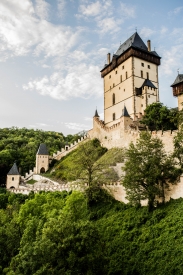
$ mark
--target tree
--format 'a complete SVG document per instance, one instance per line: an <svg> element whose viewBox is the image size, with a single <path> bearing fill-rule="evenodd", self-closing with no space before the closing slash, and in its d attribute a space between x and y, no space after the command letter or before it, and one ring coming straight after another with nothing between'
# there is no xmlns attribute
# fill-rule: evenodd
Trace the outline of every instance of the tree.
<svg viewBox="0 0 183 275"><path fill-rule="evenodd" d="M81 183L85 183L89 186L87 187L95 186L93 185L98 186L109 181L115 181L117 180L117 176L115 171L111 168L109 166L106 162L101 162L99 161L100 159L104 154L107 150L107 149L101 146L99 141L98 139L94 139L87 142L81 143L77 150L73 153L72 158L70 162L70 171L68 171L69 175L73 177L73 179L79 179Z"/></svg>
<svg viewBox="0 0 183 275"><path fill-rule="evenodd" d="M150 130L173 130L177 129L178 125L178 110L176 109L170 109L165 106L161 103L159 102L149 104L145 110L145 114L141 121L142 124L144 124L149 127Z"/></svg>
<svg viewBox="0 0 183 275"><path fill-rule="evenodd" d="M170 183L175 184L177 180L181 173L181 169L176 166L176 162L172 155L169 155L165 153L162 142L159 138L154 138L147 132L142 132L138 141L136 145L131 143L126 153L126 157L127 159L124 166L125 175L122 181L122 183L126 189L127 195L128 200L134 204L140 204L141 200L148 200L148 206L150 211L154 208L155 202L156 197L161 197L164 203L165 197L164 190L168 188Z"/></svg>

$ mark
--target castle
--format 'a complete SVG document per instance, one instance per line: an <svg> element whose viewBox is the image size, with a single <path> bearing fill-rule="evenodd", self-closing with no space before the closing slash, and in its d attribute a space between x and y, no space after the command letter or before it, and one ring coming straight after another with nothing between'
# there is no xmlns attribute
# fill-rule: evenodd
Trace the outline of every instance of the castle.
<svg viewBox="0 0 183 275"><path fill-rule="evenodd" d="M107 54L107 63L101 71L101 76L104 81L104 121L100 120L97 109L93 118L93 127L84 138L98 138L103 146L109 149L115 147L128 147L131 141L135 143L139 136L139 131L140 127L139 120L143 116L145 108L150 104L159 101L159 91L158 68L161 58L155 51L151 51L151 42L149 39L146 45L136 31L132 36L123 43L111 58L110 53ZM49 156L45 145L40 145L36 158L36 167L31 174L39 174L48 170L49 166ZM169 152L173 151L173 139L177 131L168 131L164 132L160 131L153 131L152 135L157 136L162 140L166 151ZM183 75L179 73L174 82L171 86L173 90L173 95L178 97L178 108L182 110L183 94ZM17 182L20 177L15 163L7 176L7 188L13 187L17 188ZM83 139L77 143L65 146L65 148L53 155L53 158L58 160L77 147L79 143L83 141ZM175 198L183 196L183 191L180 185L174 186L167 198L175 196ZM126 196L122 195L124 201Z"/></svg>

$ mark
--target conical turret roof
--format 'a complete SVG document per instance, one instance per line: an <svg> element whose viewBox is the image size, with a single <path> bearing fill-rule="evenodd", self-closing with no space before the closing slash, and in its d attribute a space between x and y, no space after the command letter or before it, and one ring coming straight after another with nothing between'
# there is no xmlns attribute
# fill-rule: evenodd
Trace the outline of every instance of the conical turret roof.
<svg viewBox="0 0 183 275"><path fill-rule="evenodd" d="M127 110L126 106L124 106L124 110L123 108L121 117L130 117L130 116Z"/></svg>
<svg viewBox="0 0 183 275"><path fill-rule="evenodd" d="M49 155L46 145L47 144L40 144L38 151L37 150L37 155Z"/></svg>
<svg viewBox="0 0 183 275"><path fill-rule="evenodd" d="M97 109L96 109L94 117L99 117Z"/></svg>
<svg viewBox="0 0 183 275"><path fill-rule="evenodd" d="M16 166L16 162L15 162L12 167L8 173L8 175L20 175L18 169L17 164Z"/></svg>
<svg viewBox="0 0 183 275"><path fill-rule="evenodd" d="M174 82L171 86L172 87L175 85L180 83L183 82L183 74L178 74Z"/></svg>

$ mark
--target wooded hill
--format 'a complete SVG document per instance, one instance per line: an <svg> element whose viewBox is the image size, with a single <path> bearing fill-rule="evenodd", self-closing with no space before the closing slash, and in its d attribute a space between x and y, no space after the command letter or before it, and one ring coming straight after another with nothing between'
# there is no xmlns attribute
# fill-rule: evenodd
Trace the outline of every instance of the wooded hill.
<svg viewBox="0 0 183 275"><path fill-rule="evenodd" d="M36 154L39 147L40 143L44 143L47 145L50 155L58 151L65 146L66 143L72 143L81 137L78 135L69 135L65 136L61 133L50 131L46 131L29 129L23 128L21 129L14 127L10 128L6 128L0 129L0 185L4 185L6 180L6 175L15 161L17 162L17 166L21 169L21 174L23 175L35 166Z"/></svg>
<svg viewBox="0 0 183 275"><path fill-rule="evenodd" d="M183 263L182 259L183 249L183 199L173 200L163 205L151 212L149 212L147 207L136 208L114 200L113 198L102 189L90 190L91 197L86 193L74 192L70 194L66 192L40 193L35 195L31 194L29 196L6 193L0 193L0 273L10 275L57 275L61 274L68 275L79 275L83 274L94 275L132 275L136 274L141 275L170 275L174 274L178 275L182 275L183 271Z"/></svg>

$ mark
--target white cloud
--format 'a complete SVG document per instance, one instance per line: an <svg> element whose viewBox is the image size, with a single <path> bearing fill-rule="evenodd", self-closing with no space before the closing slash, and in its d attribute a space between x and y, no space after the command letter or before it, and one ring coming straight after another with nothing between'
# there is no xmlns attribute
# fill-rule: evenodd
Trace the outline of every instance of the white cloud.
<svg viewBox="0 0 183 275"><path fill-rule="evenodd" d="M89 130L90 128L90 126L84 124L76 123L71 123L69 122L67 123L68 122L64 123L67 128L74 130L80 131L85 130Z"/></svg>
<svg viewBox="0 0 183 275"><path fill-rule="evenodd" d="M163 26L163 28L162 26L160 32L161 34L165 34L169 31L168 30L167 28Z"/></svg>
<svg viewBox="0 0 183 275"><path fill-rule="evenodd" d="M71 67L67 73L68 74L64 77L62 72L57 72L53 73L50 77L46 76L42 78L36 79L23 86L23 90L34 90L38 91L42 95L49 96L55 99L62 100L66 100L70 98L77 98L75 97L84 98L89 98L92 96L101 96L103 92L102 83L99 74L99 68L93 65L89 66L83 63L76 66Z"/></svg>
<svg viewBox="0 0 183 275"><path fill-rule="evenodd" d="M174 10L169 12L168 15L177 15L183 8L183 6L181 6L174 9Z"/></svg>
<svg viewBox="0 0 183 275"><path fill-rule="evenodd" d="M95 2L87 5L80 5L79 10L80 13L85 16L96 16L100 14L102 10L102 6L100 2L98 1Z"/></svg>
<svg viewBox="0 0 183 275"><path fill-rule="evenodd" d="M163 52L162 65L160 69L160 71L163 73L161 74L171 75L177 73L178 68L179 69L183 70L182 60L183 44L181 44L179 45L173 46L170 50L166 50Z"/></svg>
<svg viewBox="0 0 183 275"><path fill-rule="evenodd" d="M36 0L35 3L35 11L37 16L41 19L48 19L49 14L49 10L50 6L46 1L42 0Z"/></svg>
<svg viewBox="0 0 183 275"><path fill-rule="evenodd" d="M119 31L120 29L120 27L119 27L122 22L122 20L120 19L116 19L113 17L109 17L111 18L105 18L98 21L97 24L100 30L100 32L104 33L108 33L110 32L114 33Z"/></svg>
<svg viewBox="0 0 183 275"><path fill-rule="evenodd" d="M64 18L65 14L66 1L64 0L57 0L58 14L58 15L60 18Z"/></svg>
<svg viewBox="0 0 183 275"><path fill-rule="evenodd" d="M84 120L87 121L91 121L94 120L90 117L84 117Z"/></svg>
<svg viewBox="0 0 183 275"><path fill-rule="evenodd" d="M141 29L140 34L141 35L144 37L148 38L149 37L153 34L155 33L155 31L149 28L144 27L144 28Z"/></svg>
<svg viewBox="0 0 183 275"><path fill-rule="evenodd" d="M135 7L130 5L128 5L124 3L120 3L121 9L122 15L121 13L122 17L133 18L135 17Z"/></svg>
<svg viewBox="0 0 183 275"><path fill-rule="evenodd" d="M42 52L46 57L53 56L61 56L65 54L76 44L81 33L82 29L78 29L74 30L69 27L51 24L51 23L36 17L36 8L40 2L39 16L43 18L43 17L47 16L48 9L48 5L42 0L37 0L35 10L33 5L30 0L19 1L13 0L1 0L0 5L0 54L7 57L13 55L18 56L27 55L31 51L33 51L35 55L40 55Z"/></svg>

